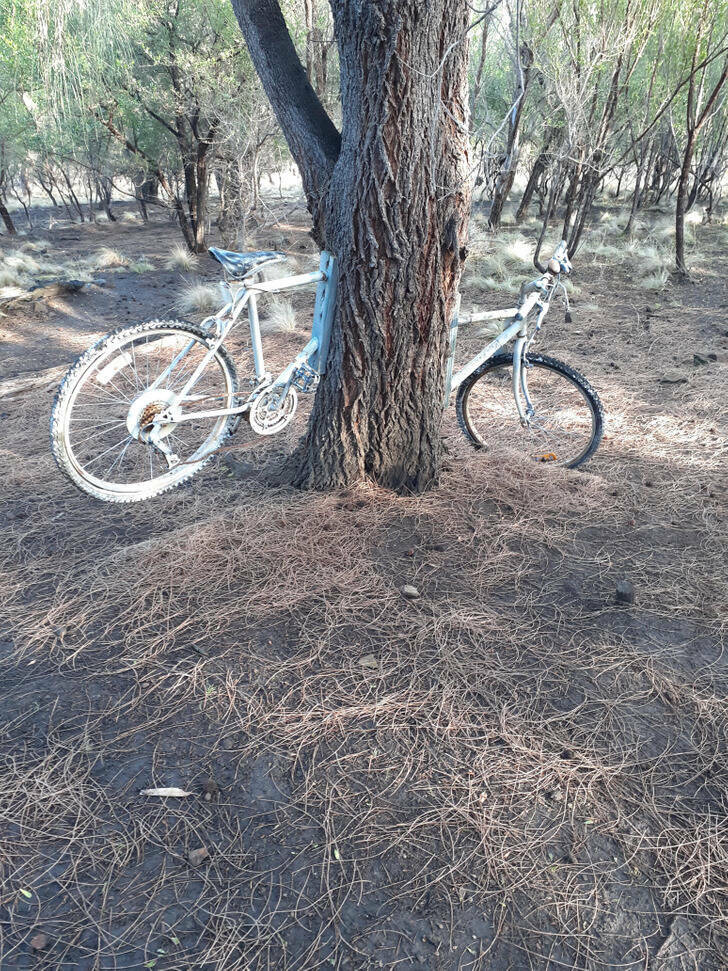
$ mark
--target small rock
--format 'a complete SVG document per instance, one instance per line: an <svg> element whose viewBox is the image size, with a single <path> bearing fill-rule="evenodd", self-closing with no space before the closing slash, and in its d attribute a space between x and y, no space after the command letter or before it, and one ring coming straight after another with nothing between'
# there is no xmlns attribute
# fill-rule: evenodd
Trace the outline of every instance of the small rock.
<svg viewBox="0 0 728 971"><path fill-rule="evenodd" d="M417 587L413 585L409 584L405 584L401 589L402 595L407 599L416 599L420 597L420 593Z"/></svg>
<svg viewBox="0 0 728 971"><path fill-rule="evenodd" d="M210 778L203 785L204 799L209 802L213 797L219 796L219 787L214 779Z"/></svg>
<svg viewBox="0 0 728 971"><path fill-rule="evenodd" d="M379 669L379 662L373 654L368 654L361 657L358 662L360 667L368 669Z"/></svg>
<svg viewBox="0 0 728 971"><path fill-rule="evenodd" d="M664 384L672 385L684 383L687 383L688 379L683 373L677 370L669 370L659 377L659 383Z"/></svg>
<svg viewBox="0 0 728 971"><path fill-rule="evenodd" d="M695 366L707 365L709 362L707 357L697 352L693 354L692 364Z"/></svg>
<svg viewBox="0 0 728 971"><path fill-rule="evenodd" d="M189 864L195 867L201 865L204 861L208 859L210 855L208 850L204 847L201 847L197 849L191 850L188 855Z"/></svg>
<svg viewBox="0 0 728 971"><path fill-rule="evenodd" d="M36 951L44 949L48 943L48 935L43 932L38 932L31 938L30 943L31 948Z"/></svg>
<svg viewBox="0 0 728 971"><path fill-rule="evenodd" d="M616 603L623 604L633 604L635 600L635 592L633 584L627 580L621 580L616 583L615 599Z"/></svg>

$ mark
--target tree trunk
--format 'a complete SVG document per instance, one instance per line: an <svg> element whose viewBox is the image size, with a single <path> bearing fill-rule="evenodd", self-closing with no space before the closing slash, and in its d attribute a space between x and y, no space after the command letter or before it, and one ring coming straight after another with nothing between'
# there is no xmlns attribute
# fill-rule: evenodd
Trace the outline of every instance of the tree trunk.
<svg viewBox="0 0 728 971"><path fill-rule="evenodd" d="M691 165L695 145L696 131L689 131L677 187L675 225L676 231L675 246L676 268L681 277L687 280L688 272L685 257L685 217L688 185Z"/></svg>
<svg viewBox="0 0 728 971"><path fill-rule="evenodd" d="M530 78L530 70L533 58L530 48L524 44L518 54L517 75L514 104L509 117L508 133L505 157L496 181L488 221L490 229L494 230L500 227L504 207L514 182L520 155L520 123Z"/></svg>
<svg viewBox="0 0 728 971"><path fill-rule="evenodd" d="M343 0L334 6L334 24L340 59L343 129L341 141L309 85L292 106L285 97L297 73L282 33L271 36L271 25L280 8L271 0L232 0L251 54L302 173L318 239L338 258L340 272L337 305L327 366L318 391L306 438L294 458L292 481L301 486L328 489L366 477L399 491L420 491L437 481L442 451L440 433L449 331L464 258L469 208L467 113L467 0L370 0ZM298 76L306 84L305 74L298 61Z"/></svg>
<svg viewBox="0 0 728 971"><path fill-rule="evenodd" d="M528 210L534 193L549 162L551 144L559 130L551 126L547 131L544 144L535 161L523 194L522 198L515 215L515 220L517 224L523 220Z"/></svg>
<svg viewBox="0 0 728 971"><path fill-rule="evenodd" d="M482 86L483 74L487 51L489 20L490 18L484 17L481 32L481 41L480 48L472 91L471 111L474 116L479 99Z"/></svg>
<svg viewBox="0 0 728 971"><path fill-rule="evenodd" d="M315 49L314 26L314 0L304 0L304 14L306 34L306 72L308 81L312 86L315 82Z"/></svg>
<svg viewBox="0 0 728 971"><path fill-rule="evenodd" d="M13 235L17 232L11 216L6 206L2 200L0 200L0 215L9 235Z"/></svg>
<svg viewBox="0 0 728 971"><path fill-rule="evenodd" d="M642 195L642 181L644 173L644 161L642 160L637 163L634 189L633 192L629 218L623 233L626 237L630 237L637 212L640 206Z"/></svg>
<svg viewBox="0 0 728 971"><path fill-rule="evenodd" d="M68 195L80 219L81 223L85 223L85 219L82 207L73 188L72 182L65 169L61 169L61 173L66 184L68 192ZM70 219L74 219L72 215Z"/></svg>

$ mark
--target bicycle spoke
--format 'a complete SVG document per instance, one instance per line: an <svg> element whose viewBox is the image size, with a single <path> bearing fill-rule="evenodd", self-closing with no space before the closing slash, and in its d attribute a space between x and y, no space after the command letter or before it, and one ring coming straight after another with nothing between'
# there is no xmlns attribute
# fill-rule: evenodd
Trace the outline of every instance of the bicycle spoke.
<svg viewBox="0 0 728 971"><path fill-rule="evenodd" d="M101 453L94 458L88 461L87 465L93 464L109 452L123 444L129 436L127 435L118 442L106 449Z"/></svg>
<svg viewBox="0 0 728 971"><path fill-rule="evenodd" d="M122 451L112 463L105 473L107 476L113 471L114 467L118 465L120 466L126 452L130 444L136 440L130 435Z"/></svg>
<svg viewBox="0 0 728 971"><path fill-rule="evenodd" d="M108 428L104 429L103 428L95 434L89 435L84 438L84 445L86 445L90 442L93 441L101 436L109 434L109 432L112 430ZM119 426L125 427L125 422L119 421L112 424Z"/></svg>

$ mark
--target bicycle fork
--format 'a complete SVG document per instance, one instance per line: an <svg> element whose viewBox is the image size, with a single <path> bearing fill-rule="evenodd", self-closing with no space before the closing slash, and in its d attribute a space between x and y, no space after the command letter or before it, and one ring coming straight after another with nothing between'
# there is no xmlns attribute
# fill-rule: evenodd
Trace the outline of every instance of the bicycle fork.
<svg viewBox="0 0 728 971"><path fill-rule="evenodd" d="M535 408L529 394L527 374L529 366L526 360L526 351L540 329L543 320L549 308L549 302L539 303L539 312L533 332L529 339L525 320L514 342L513 357L513 370L512 381L514 399L522 427L528 427L535 414Z"/></svg>

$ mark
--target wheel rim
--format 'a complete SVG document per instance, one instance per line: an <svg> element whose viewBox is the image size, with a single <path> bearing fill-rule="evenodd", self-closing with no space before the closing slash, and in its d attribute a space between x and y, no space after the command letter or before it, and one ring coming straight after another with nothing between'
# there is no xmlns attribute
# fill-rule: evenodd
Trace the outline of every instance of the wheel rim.
<svg viewBox="0 0 728 971"><path fill-rule="evenodd" d="M468 426L479 443L493 453L516 453L533 461L562 466L572 466L578 463L589 450L596 428L596 417L584 389L568 376L546 365L534 362L526 371L528 392L535 411L525 428L521 423L514 403L512 387L512 365L504 364L488 370L477 380L469 391L465 405L465 415Z"/></svg>
<svg viewBox="0 0 728 971"><path fill-rule="evenodd" d="M165 428L160 436L181 461L170 470L163 455L144 438L143 428L148 428L156 415L167 407L173 394L181 389L208 350L207 342L195 334L170 328L160 327L104 349L90 361L75 383L64 414L63 437L68 458L77 475L86 483L97 489L118 494L134 494L141 489L155 491L188 475L206 458L222 437L229 418L196 419ZM192 394L205 396L203 400L189 407L204 408L231 407L235 390L232 375L219 354L215 354L196 383ZM150 390L150 386L188 345L189 352L178 361L158 388Z"/></svg>

